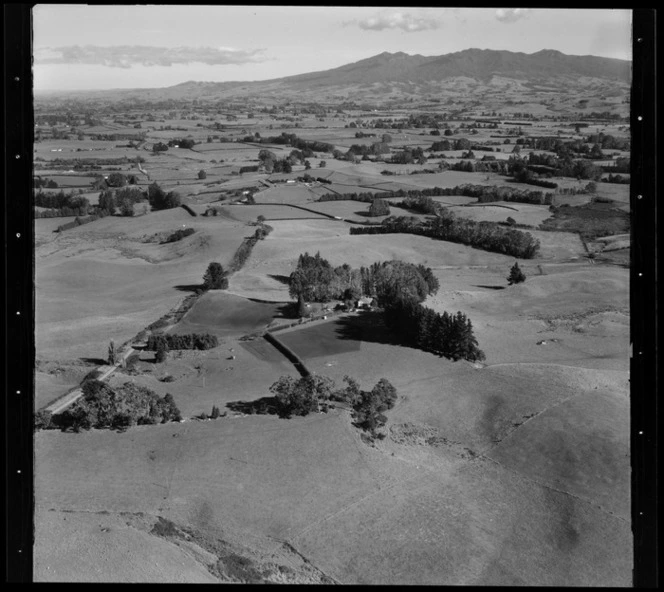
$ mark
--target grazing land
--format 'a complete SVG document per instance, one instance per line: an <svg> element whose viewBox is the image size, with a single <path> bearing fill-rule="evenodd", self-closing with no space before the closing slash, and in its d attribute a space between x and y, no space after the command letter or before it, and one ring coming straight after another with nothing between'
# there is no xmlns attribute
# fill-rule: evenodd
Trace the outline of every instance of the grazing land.
<svg viewBox="0 0 664 592"><path fill-rule="evenodd" d="M35 188L60 200L54 207L35 207L36 379L35 412L90 380L96 368L109 364L115 369L103 383L110 389L143 388L175 402L183 420L108 429L42 429L35 432L35 577L36 581L537 586L629 586L631 581L629 350L629 185L600 180L629 160L629 85L599 77L578 79L572 92L560 92L532 79L495 73L492 78L448 77L447 83L394 82L384 101L366 103L386 82L348 80L336 90L296 80L217 88L211 83L187 83L168 89L89 93L70 105L66 94L35 98ZM463 313L485 358L454 360L409 344L387 320L380 295L361 288L339 298L299 299L293 287L301 254L316 255L348 273L392 260L426 268L438 285L421 299L432 315ZM369 390L384 377L399 393L373 437L360 429L356 407L332 397L310 414L284 417L256 411L276 404L273 386L282 376L299 377L328 376L340 388L347 375ZM481 230L531 234L540 244L533 257L525 258L414 233L350 234L351 228L379 227L401 216L423 227L455 220ZM158 349L148 338L207 335L216 340L210 349ZM542 192L528 203L502 198L514 190ZM372 201L386 194L390 212L372 216ZM494 201L471 196L470 185L496 190ZM417 211L397 205L412 195L424 197ZM526 281L507 281L515 261ZM116 347L128 355L124 363L109 359ZM390 54L377 57L372 72L382 69ZM448 140L446 151L431 145Z"/></svg>

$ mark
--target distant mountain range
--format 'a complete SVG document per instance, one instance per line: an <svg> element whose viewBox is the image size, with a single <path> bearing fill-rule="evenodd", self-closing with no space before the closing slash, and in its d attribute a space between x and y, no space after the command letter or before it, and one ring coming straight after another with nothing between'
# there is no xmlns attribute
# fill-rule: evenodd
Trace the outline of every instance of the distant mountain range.
<svg viewBox="0 0 664 592"><path fill-rule="evenodd" d="M103 91L103 95L108 99L136 98L149 100L162 99L201 99L216 100L258 97L307 101L348 99L362 100L403 99L409 97L423 97L427 95L466 97L479 90L496 91L505 88L533 91L572 93L576 91L594 89L599 97L628 93L631 77L631 61L599 57L567 55L555 50L542 50L532 54L497 50L468 49L439 56L410 55L402 52L394 53L387 52L337 68L264 81L242 82L204 82L190 81L166 88ZM88 96L100 95L102 92L76 93Z"/></svg>
<svg viewBox="0 0 664 592"><path fill-rule="evenodd" d="M394 53L385 52L370 58L333 69L258 82L237 82L215 83L186 82L171 88L180 88L184 86L229 88L234 86L277 85L288 87L341 87L347 85L385 83L430 83L452 78L463 77L485 82L496 76L529 81L563 77L585 77L614 80L629 84L631 76L631 61L591 56L572 56L553 50L544 50L531 54L497 50L468 49L463 51L439 56L410 55L402 52Z"/></svg>
<svg viewBox="0 0 664 592"><path fill-rule="evenodd" d="M544 50L531 54L492 50L469 49L459 52L438 56L409 55L403 52L393 53L385 52L373 57L334 69L282 78L278 82L292 85L339 86L349 84L358 84L390 82L404 82L419 83L434 82L456 77L466 77L487 82L494 76L529 80L565 76L587 77L611 79L629 83L631 74L631 62L622 60L590 56L570 56L554 50Z"/></svg>

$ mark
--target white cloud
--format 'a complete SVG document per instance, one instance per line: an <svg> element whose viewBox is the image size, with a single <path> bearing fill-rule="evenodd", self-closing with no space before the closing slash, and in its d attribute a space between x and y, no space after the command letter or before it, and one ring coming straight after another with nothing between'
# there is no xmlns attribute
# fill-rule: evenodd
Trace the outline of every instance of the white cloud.
<svg viewBox="0 0 664 592"><path fill-rule="evenodd" d="M439 20L429 16L418 16L407 12L397 11L381 12L374 16L358 21L354 21L361 29L366 30L381 31L387 29L400 29L405 32L416 32L425 30L436 29L440 26Z"/></svg>
<svg viewBox="0 0 664 592"><path fill-rule="evenodd" d="M265 57L261 55L265 50L261 49L248 50L225 47L214 48L210 47L180 47L170 48L150 46L95 46L91 45L81 46L76 45L52 48L44 48L36 50L34 56L35 64L91 64L122 68L130 68L134 65L153 66L171 66L175 64L201 63L209 65L226 65L231 64L238 65L265 61Z"/></svg>
<svg viewBox="0 0 664 592"><path fill-rule="evenodd" d="M507 23L511 23L521 19L527 16L531 9L496 9L496 18L501 22Z"/></svg>

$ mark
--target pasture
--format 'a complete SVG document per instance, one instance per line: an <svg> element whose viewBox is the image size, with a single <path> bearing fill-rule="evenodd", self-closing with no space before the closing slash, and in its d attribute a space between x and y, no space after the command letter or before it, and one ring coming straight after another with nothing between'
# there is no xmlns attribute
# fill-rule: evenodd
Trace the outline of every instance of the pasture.
<svg viewBox="0 0 664 592"><path fill-rule="evenodd" d="M517 224L525 224L536 228L546 219L550 217L550 213L548 206L527 204L512 202L492 202L487 204L448 206L450 210L460 217L469 219L480 222L482 221L495 222L505 222L508 217L514 219ZM438 201L442 204L446 197L441 197Z"/></svg>
<svg viewBox="0 0 664 592"><path fill-rule="evenodd" d="M629 562L622 551L629 543L629 528L623 517L628 494L624 457L628 419L624 402L589 424L581 418L596 415L603 398L592 394L599 384L616 401L625 400L624 373L593 375L544 365L478 369L413 350L381 356L387 345L363 342L360 351L327 354L338 362L325 373L332 375L355 370L341 361L352 358L370 368L361 386L370 386L375 371L392 379L403 397L390 414L390 436L376 448L363 446L343 415L337 412L287 420L270 417L227 417L214 421L136 428L125 434L95 432L67 435L46 432L37 436L37 461L40 468L37 535L47 528L48 508L75 512L155 512L177 523L228 541L241 541L255 553L274 554L285 540L326 573L341 582L397 584L467 584L499 581L504 584L561 585L578 582L626 585ZM557 430L537 429L536 422L551 421L561 413L577 416L562 440ZM528 459L501 457L518 438L529 438ZM55 473L52 468L63 456L69 458L75 474ZM202 401L191 387L177 399L190 406L191 397ZM100 544L92 532L80 534L91 546ZM429 443L419 445L411 436L421 432ZM118 438L132 439L118 453ZM71 506L71 487L76 487L77 506ZM544 484L531 480L533 467ZM611 531L611 545L602 539Z"/></svg>
<svg viewBox="0 0 664 592"><path fill-rule="evenodd" d="M247 232L244 225L219 218L193 218L181 208L134 218L107 217L65 232L45 242L36 248L37 267L35 276L36 288L36 342L39 356L60 358L104 355L109 339L123 342L178 304L186 295L189 286L199 286L208 263L215 260L227 265ZM184 226L196 228L198 232L178 242L163 245L147 242L153 234L176 230ZM42 228L64 223L64 219L37 220Z"/></svg>
<svg viewBox="0 0 664 592"><path fill-rule="evenodd" d="M220 337L239 336L264 330L275 318L283 318L285 313L289 313L290 303L280 305L253 301L230 294L223 291L211 290L198 299L194 306L189 310L178 324L171 329L170 333L178 334L199 333L211 333Z"/></svg>
<svg viewBox="0 0 664 592"><path fill-rule="evenodd" d="M412 105L371 112L347 108L335 117L269 115L252 103L228 118L217 109L155 109L150 122L137 107L141 130L122 122L82 127L84 140L44 140L35 143L36 171L66 187L85 189L92 173L71 174L73 158L128 158L126 164L102 166L137 175L136 155L145 158L141 187L155 180L167 191L176 190L199 216L178 208L135 217L109 217L57 234L52 230L74 218L35 219L36 407L40 407L75 386L106 357L109 340L123 344L199 289L210 261L227 266L261 214L274 231L257 243L243 267L229 277L229 289L205 292L169 333L213 333L220 345L205 351L172 351L158 364L152 351L140 350L135 369L118 370L107 381L112 388L130 382L173 397L184 418L182 422L76 433L48 430L35 433L35 577L36 581L237 582L222 566L232 558L239 566L254 566L268 583L330 583L383 585L630 586L633 542L630 528L629 283L624 234L599 233L619 216L614 211L588 248L602 249L592 261L577 231L599 210L629 209L629 185L598 183L596 194L556 195L555 205L585 206L581 216L564 216L543 206L510 202L482 204L461 195L432 198L463 218L530 225L542 248L536 258L518 261L527 281L508 286L513 257L410 234L349 235L350 224L323 214L364 222L369 204L350 201L316 202L325 193L373 192L475 184L547 191L494 173L444 172L409 174L438 166L439 154L423 164L354 163L319 154L287 174L239 173L240 166L255 165L261 148L287 157L292 146L206 141L208 136L279 135L281 131L332 144L343 152L353 144L373 143L389 132L393 153L406 146L427 148L438 139L423 129L396 130L362 129L376 138L354 138L359 128L343 127L358 118L407 118ZM258 334L278 323L295 321L287 279L304 252L356 268L395 259L431 267L441 287L423 303L437 312L466 313L486 358L483 363L455 362L403 345L384 324L380 312L358 312L333 316L274 333L315 373L332 377L341 388L344 376L353 376L366 391L384 376L395 386L400 397L387 415L384 437L368 444L348 411L339 408L290 419L253 414L252 402L272 396L270 386L282 376L299 376L294 364ZM479 95L486 109L502 110L500 129L461 130L466 114L446 120L459 137L490 143L521 125L506 118L515 112L546 112L538 97L547 89L506 87L499 91L472 87L470 79L457 78L444 90L451 96ZM92 133L147 133L141 150L89 139ZM574 134L570 125L546 121L523 127L526 135ZM153 155L153 142L192 137L202 143ZM257 188L255 205L225 205L226 192ZM279 183L305 174L329 179L333 184ZM197 231L177 242L161 244L172 232L188 227ZM588 181L555 178L562 188L583 187ZM218 405L223 416L213 421L199 418ZM584 134L602 128L621 135L615 126L594 123ZM426 110L439 111L443 106L422 96ZM218 216L201 216L212 201L219 210ZM513 145L501 145L497 158L508 158ZM66 160L56 171L48 168L55 158ZM505 108L505 96L524 101ZM612 204L594 204L594 197L613 199ZM411 215L407 210L392 207L391 215ZM99 192L84 192L94 204ZM448 151L454 163L462 152Z"/></svg>
<svg viewBox="0 0 664 592"><path fill-rule="evenodd" d="M467 246L408 234L398 235L399 239L395 240L395 235L349 235L349 224L332 220L305 220L282 221L274 220L270 224L275 230L264 240L257 243L247 264L231 278L230 291L235 294L275 301L288 300L288 287L271 276L288 276L295 268L299 255L305 252L312 254L318 252L334 266L347 263L353 267L367 266L375 262L397 259L424 264L435 269L440 267L500 265L508 270L513 263L512 258L501 254L484 252ZM360 202L350 202L362 207Z"/></svg>

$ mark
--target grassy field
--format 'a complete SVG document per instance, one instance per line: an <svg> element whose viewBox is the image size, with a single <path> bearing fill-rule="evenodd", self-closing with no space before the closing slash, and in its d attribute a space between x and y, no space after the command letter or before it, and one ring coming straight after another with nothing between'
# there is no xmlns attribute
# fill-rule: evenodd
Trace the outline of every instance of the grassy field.
<svg viewBox="0 0 664 592"><path fill-rule="evenodd" d="M264 205L245 205L221 206L218 214L231 219L247 223L255 223L260 215L264 216L268 224L272 221L296 219L306 219L310 218L319 219L323 216L317 216L315 212L306 211L298 208L291 207L287 204ZM317 209L313 204L307 204L306 208ZM251 232L252 228L248 228L247 233Z"/></svg>
<svg viewBox="0 0 664 592"><path fill-rule="evenodd" d="M493 202L489 204L483 204L475 206L452 206L448 208L458 216L476 221L505 222L508 217L512 218L519 224L525 224L536 227L551 216L548 206L525 204L513 202ZM441 202L446 198L441 197Z"/></svg>
<svg viewBox="0 0 664 592"><path fill-rule="evenodd" d="M289 305L256 302L221 291L212 290L203 295L183 318L170 332L177 334L200 333L211 333L220 337L239 336L259 331L269 325L275 318L280 318L289 313Z"/></svg>
<svg viewBox="0 0 664 592"><path fill-rule="evenodd" d="M594 505L609 495L625 500L625 486L619 449L625 447L626 408L620 405L590 426L578 419L562 442L555 431L529 430L530 426L564 410L565 400L584 399L583 413L596 413L599 400L583 394L597 384L596 377L538 369L538 376L513 367L509 374L440 361L429 355L410 370L419 378L411 385L395 380L404 398L389 415L394 435L375 449L362 446L346 420L334 413L293 420L260 417L135 429L126 434L94 433L78 435L40 434L36 443L40 472L37 534L47 527L46 512L52 507L61 512L104 512L156 513L186 526L232 540L250 541L253 550L275 553L284 540L340 582L404 584L501 582L505 584L564 585L577 582L625 586L628 561L621 551L629 541L629 529L620 506L611 506L618 516ZM502 467L501 444L476 461L468 451L500 439L510 445L523 429L533 462L551 446L558 458L537 468L555 488L531 480L532 462ZM423 446L403 437L406 424L436 438ZM76 471L66 475L51 470L55 460L66 454ZM584 450L585 455L570 467L565 464L573 450ZM132 440L125 453L116 453L118 437ZM80 536L91 546L99 544L94 531ZM423 351L400 357L406 368ZM571 487L577 494L582 486L583 498L560 493ZM579 485L580 462L589 476ZM71 504L71 487L76 487L77 506ZM443 388L426 388L437 377ZM611 388L611 377L602 377L604 388ZM612 533L609 547L601 534ZM149 539L145 548L158 553ZM513 399L516 383L522 396ZM467 380L467 372L482 378ZM617 448L605 456L613 441ZM605 433L603 446L596 437ZM438 402L432 415L432 397ZM526 423L523 416L538 416Z"/></svg>
<svg viewBox="0 0 664 592"><path fill-rule="evenodd" d="M283 130L345 150L353 144L378 142L381 137L358 139L348 122L358 118L408 117L412 108L370 113L348 108L337 118L299 114L298 128L287 128L283 116L238 114L238 120L212 114L225 128L218 131L193 106L191 112L156 110L155 122L141 121L147 144L190 136L202 141L191 150L171 149L161 154L119 146L127 141L47 140L34 144L41 175L81 187L92 177L43 168L53 159L129 157L121 172L138 174L134 158L143 156L145 169L166 191L177 190L199 216L178 208L131 218L109 217L57 234L52 231L73 218L35 220L36 406L40 406L74 387L106 357L109 340L124 343L198 290L210 261L227 266L244 238L254 234L256 217L263 214L274 231L256 245L242 269L231 275L229 289L206 292L170 332L215 334L220 345L207 351L172 351L158 364L152 351L140 350L135 370L118 369L108 381L112 388L130 382L173 397L184 418L181 423L71 433L48 430L35 433L35 577L36 581L141 582L230 582L264 580L274 583L323 584L562 586L627 586L631 585L629 364L630 360L629 274L624 235L629 199L629 186L598 183L596 195L613 203L593 204L593 195L555 196L558 209L512 202L470 205L476 200L456 195L433 198L462 217L499 222L511 217L518 223L549 228L529 230L542 244L537 258L518 261L527 281L509 287L507 277L515 258L416 235L349 235L350 224L321 214L363 221L368 204L350 201L316 202L325 192L371 192L478 184L531 188L496 174L447 171L433 174L407 174L437 165L438 155L424 165L357 164L318 153L308 174L332 180L332 185L275 184L254 194L259 205L223 205L225 193L301 176L306 170L299 164L289 174L238 173L241 166L255 163L261 147L286 157L293 147L206 142L207 136L278 135ZM295 366L264 338L240 339L289 318L293 311L287 279L304 252L355 268L394 259L430 266L441 287L423 303L438 312L466 313L486 358L483 363L455 362L401 344L375 311L344 314L275 333L314 372L341 382L349 374L367 391L384 376L400 393L380 439L368 445L347 411L339 409L289 419L251 414L251 402L270 396L270 386L282 376L299 376ZM503 112L544 109L538 89L481 90L469 79L455 79L446 90L453 97L483 92L484 109L498 109L508 97L524 96ZM425 129L391 130L392 148L428 146L435 140ZM573 135L573 127L542 121L535 127L524 126L527 135ZM124 124L105 124L84 133L140 133ZM462 128L455 137L488 142L497 130L481 129L473 137ZM187 227L197 231L176 243L160 244L167 235ZM578 232L597 240L588 249L605 249L591 260ZM215 406L223 413L218 420L197 419ZM562 187L582 187L587 181L554 179ZM220 216L202 217L209 203L220 206ZM495 157L506 158L513 147L506 144ZM301 205L320 212L320 216L287 205ZM393 216L411 213L392 207ZM497 131L517 128L517 120ZM404 174L380 175L386 169Z"/></svg>
<svg viewBox="0 0 664 592"><path fill-rule="evenodd" d="M187 286L200 285L209 261L217 261L227 265L247 232L245 225L220 218L193 218L181 208L134 218L109 217L69 230L37 247L36 294L36 339L38 356L62 358L100 355L111 338L123 342L178 304L186 295ZM176 230L184 226L196 228L197 233L179 242L162 245L144 241L158 233ZM41 221L41 227L51 226L54 219Z"/></svg>
<svg viewBox="0 0 664 592"><path fill-rule="evenodd" d="M257 244L249 261L241 271L233 275L229 291L240 295L278 301L288 300L287 286L269 276L276 275L288 276L295 268L299 255L305 252L312 254L319 252L335 266L347 263L353 267L365 266L378 261L398 259L422 263L433 268L449 266L501 265L507 269L513 260L505 255L482 252L467 246L413 235L399 235L399 240L395 241L393 235L348 235L348 224L331 220L304 220L300 221L275 221L270 224L275 229L266 239Z"/></svg>

